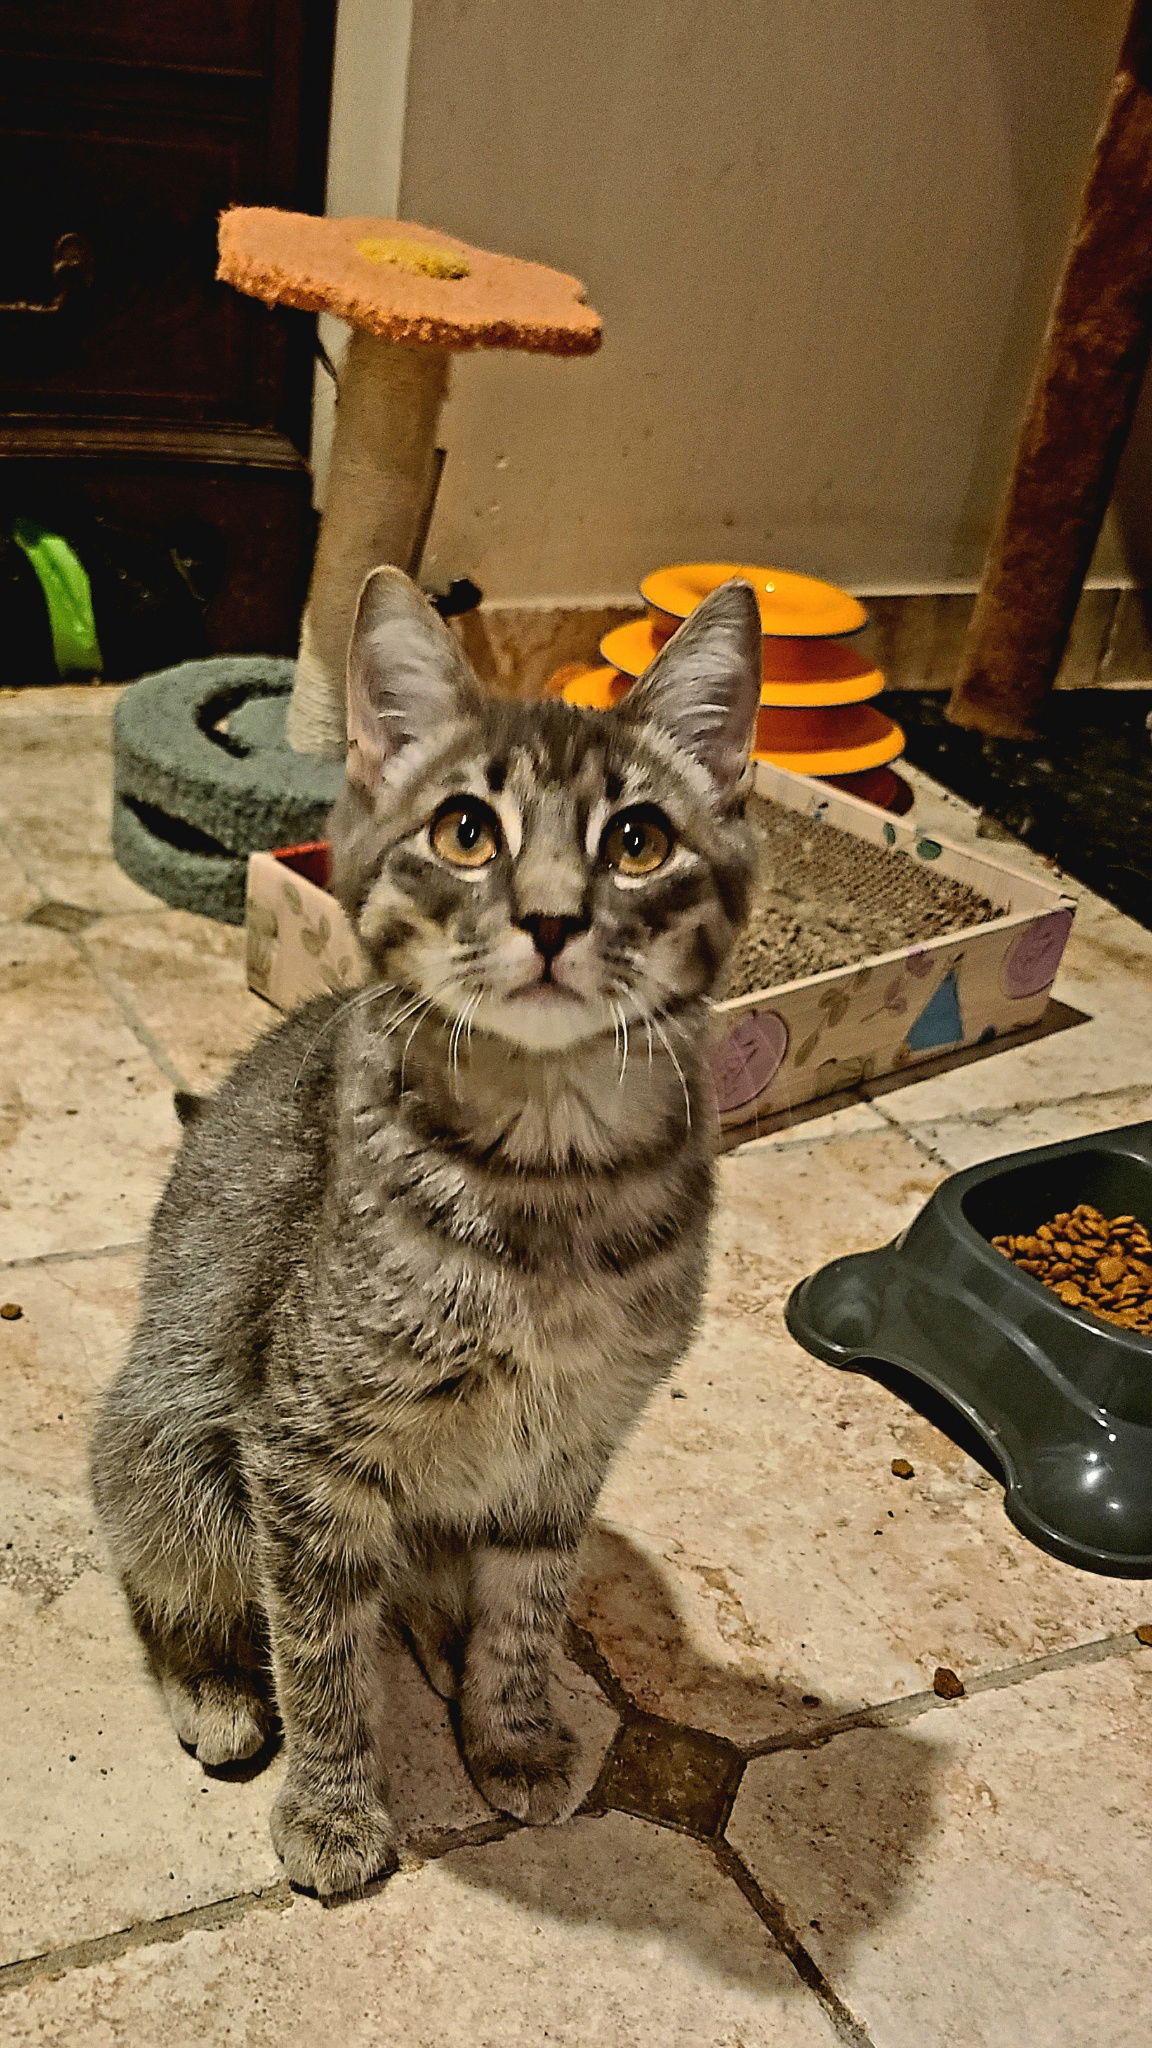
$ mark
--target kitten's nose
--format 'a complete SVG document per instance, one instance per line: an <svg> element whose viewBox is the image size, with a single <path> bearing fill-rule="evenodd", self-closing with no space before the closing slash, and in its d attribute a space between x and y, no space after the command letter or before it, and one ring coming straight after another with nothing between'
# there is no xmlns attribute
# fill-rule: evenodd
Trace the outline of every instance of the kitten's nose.
<svg viewBox="0 0 1152 2048"><path fill-rule="evenodd" d="M578 915L556 915L534 914L525 915L518 920L519 926L531 935L536 949L548 963L562 951L568 939L588 929L590 919L585 912Z"/></svg>

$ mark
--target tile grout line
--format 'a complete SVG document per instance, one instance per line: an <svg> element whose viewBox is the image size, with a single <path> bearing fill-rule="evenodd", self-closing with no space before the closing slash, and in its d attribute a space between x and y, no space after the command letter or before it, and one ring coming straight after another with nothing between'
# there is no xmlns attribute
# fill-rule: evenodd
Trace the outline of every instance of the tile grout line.
<svg viewBox="0 0 1152 2048"><path fill-rule="evenodd" d="M873 2044L792 1929L780 1904L765 1893L725 1834L747 1763L769 1755L818 1748L846 1732L913 1720L932 1710L963 1705L925 1693L871 1707L819 1729L777 1738L764 1745L739 1746L740 1770L716 1824L706 1831L612 1805L594 1806L596 1787L574 1817L598 1818L608 1811L618 1811L697 1841L737 1886L806 1987L817 1997L845 2048L873 2048ZM228 1926L257 1910L288 1910L296 1893L285 1878L272 1886L239 1894L0 1966L0 1993L118 1958L132 1950L181 1939L187 1932ZM1133 1634L1123 1633L983 1675L971 1681L964 1698L1013 1686L1046 1673L1133 1654L1143 1647ZM403 1867L413 1872L456 1851L489 1845L523 1831L517 1821L496 1814L472 1827L412 1838ZM587 1673L624 1720L641 1713L587 1632L571 1624L568 1652ZM645 1714L646 1722L677 1732L707 1733ZM371 1899L385 1891L389 1878L370 1883L359 1896Z"/></svg>
<svg viewBox="0 0 1152 2048"><path fill-rule="evenodd" d="M989 1692L1011 1689L1048 1674L1140 1654L1146 1647L1131 1630L977 1675L966 1682L963 1695L950 1701L929 1690L864 1707L814 1729L790 1731L741 1748L747 1763L775 1754L820 1748L843 1734L865 1729L903 1725L932 1712L954 1709L962 1711L967 1701Z"/></svg>
<svg viewBox="0 0 1152 2048"><path fill-rule="evenodd" d="M815 1997L825 2012L839 2040L847 2048L874 2048L871 2038L837 1994L820 1967L790 1925L780 1903L765 1892L739 1854L724 1837L719 1837L705 1845L710 1849L717 1866L737 1887L803 1984Z"/></svg>
<svg viewBox="0 0 1152 2048"><path fill-rule="evenodd" d="M299 1892L285 1877L266 1887L210 1901L176 1914L162 1916L0 1966L0 1996L35 1981L49 1980L120 1958L131 1951L181 1940L188 1933L201 1930L215 1931L247 1918L252 1912L264 1910L288 1911ZM403 1845L400 1871L415 1875L425 1864L462 1850L483 1847L523 1831L522 1822L493 1813L492 1817L468 1828L445 1830L439 1835L417 1835ZM383 1895L394 1873L367 1884L354 1898L357 1903ZM318 1902L324 1910L337 1910L344 1901Z"/></svg>
<svg viewBox="0 0 1152 2048"><path fill-rule="evenodd" d="M97 962L89 950L81 933L60 933L81 959L150 1059L174 1088L188 1091L189 1083L170 1059L159 1041L143 1022L116 983ZM0 826L0 840L31 887L38 893L41 907L53 900L34 864L30 865L21 855L7 828ZM27 923L26 914L14 922Z"/></svg>
<svg viewBox="0 0 1152 2048"><path fill-rule="evenodd" d="M1054 1098L1042 1097L1003 1105L993 1110L953 1111L904 1123L880 1110L879 1103L870 1099L871 1106L885 1117L885 1121L911 1136L926 1127L958 1127L992 1130L1005 1118L1032 1115L1042 1111L1058 1111L1096 1102L1105 1103L1147 1087L1146 1083L1134 1082L1112 1089L1087 1089L1080 1092Z"/></svg>
<svg viewBox="0 0 1152 2048"><path fill-rule="evenodd" d="M905 1125L884 1108L879 1100L869 1098L872 1107L890 1130L906 1137L921 1154L934 1166L951 1175L955 1170L950 1164L920 1133L921 1127L913 1124Z"/></svg>
<svg viewBox="0 0 1152 2048"><path fill-rule="evenodd" d="M188 1933L199 1930L215 1931L240 1921L255 1911L284 1911L291 1905L293 1894L286 1878L270 1886L233 1895L171 1915L137 1923L107 1935L97 1936L0 1966L0 1994L19 1989L32 1982L59 1977L76 1970L116 1960L133 1950L180 1940Z"/></svg>
<svg viewBox="0 0 1152 2048"><path fill-rule="evenodd" d="M0 1260L0 1271L15 1271L57 1264L90 1261L144 1250L148 1239L142 1237L134 1240L76 1250L59 1250Z"/></svg>
<svg viewBox="0 0 1152 2048"><path fill-rule="evenodd" d="M176 1090L190 1091L190 1083L170 1058L159 1040L143 1021L116 981L93 956L81 934L66 934L68 942L87 966L99 986L118 1011L121 1017L154 1064Z"/></svg>

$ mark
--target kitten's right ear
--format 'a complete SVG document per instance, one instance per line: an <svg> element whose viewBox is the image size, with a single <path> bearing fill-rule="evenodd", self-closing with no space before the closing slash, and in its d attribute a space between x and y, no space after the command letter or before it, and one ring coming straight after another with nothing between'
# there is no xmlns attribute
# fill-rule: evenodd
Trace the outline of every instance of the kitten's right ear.
<svg viewBox="0 0 1152 2048"><path fill-rule="evenodd" d="M478 703L478 689L457 643L412 580L396 567L380 567L369 575L361 592L349 650L347 681L348 748L346 770L348 781L369 793L376 786L389 763L405 745L429 735Z"/></svg>

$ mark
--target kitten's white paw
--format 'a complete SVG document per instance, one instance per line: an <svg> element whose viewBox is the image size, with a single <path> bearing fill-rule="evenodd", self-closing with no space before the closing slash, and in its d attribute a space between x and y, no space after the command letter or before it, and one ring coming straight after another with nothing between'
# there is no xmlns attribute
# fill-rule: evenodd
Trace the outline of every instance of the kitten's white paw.
<svg viewBox="0 0 1152 2048"><path fill-rule="evenodd" d="M319 1791L289 1781L280 1793L271 1815L271 1839L291 1882L325 1897L357 1893L374 1878L391 1874L398 1866L398 1837L392 1818L381 1802Z"/></svg>

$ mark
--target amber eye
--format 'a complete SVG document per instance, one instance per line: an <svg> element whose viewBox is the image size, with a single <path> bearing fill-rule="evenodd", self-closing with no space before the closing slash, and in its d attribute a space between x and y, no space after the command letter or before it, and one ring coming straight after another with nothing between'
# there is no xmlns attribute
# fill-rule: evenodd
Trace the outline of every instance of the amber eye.
<svg viewBox="0 0 1152 2048"><path fill-rule="evenodd" d="M432 847L443 859L457 866L474 869L487 865L499 852L501 841L499 821L490 806L476 798L462 796L451 798L442 806L429 830Z"/></svg>
<svg viewBox="0 0 1152 2048"><path fill-rule="evenodd" d="M652 874L664 864L673 848L674 838L671 823L655 806L639 806L616 816L606 827L601 844L602 858L623 877L640 877Z"/></svg>

